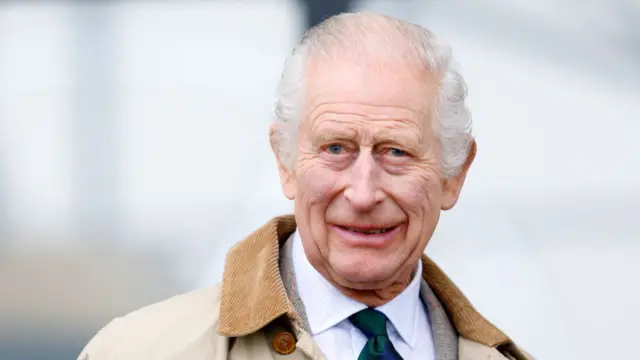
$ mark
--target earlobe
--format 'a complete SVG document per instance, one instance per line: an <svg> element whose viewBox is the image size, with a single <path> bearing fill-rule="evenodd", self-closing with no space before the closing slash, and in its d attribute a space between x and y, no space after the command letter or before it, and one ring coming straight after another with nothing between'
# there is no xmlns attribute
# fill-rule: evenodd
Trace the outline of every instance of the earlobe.
<svg viewBox="0 0 640 360"><path fill-rule="evenodd" d="M285 196L290 200L294 200L296 192L295 179L293 173L290 169L285 166L280 157L280 149L281 145L278 134L279 132L278 128L278 124L275 123L270 126L270 141L272 150L276 158L279 174L281 185Z"/></svg>
<svg viewBox="0 0 640 360"><path fill-rule="evenodd" d="M278 166L280 175L281 185L283 189L284 195L290 200L295 200L296 188L295 178L293 175L292 171L287 168L278 160Z"/></svg>
<svg viewBox="0 0 640 360"><path fill-rule="evenodd" d="M476 155L477 149L477 145L475 139L473 139L468 152L467 158L460 171L455 177L445 180L443 184L443 197L441 207L442 210L448 210L454 207L458 200L469 169Z"/></svg>

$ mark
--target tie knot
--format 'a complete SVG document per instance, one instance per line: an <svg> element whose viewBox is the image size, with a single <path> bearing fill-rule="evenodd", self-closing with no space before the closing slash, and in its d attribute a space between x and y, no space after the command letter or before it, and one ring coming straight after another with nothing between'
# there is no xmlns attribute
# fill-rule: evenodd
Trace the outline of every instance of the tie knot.
<svg viewBox="0 0 640 360"><path fill-rule="evenodd" d="M356 313L349 317L350 322L364 334L369 339L379 336L387 336L386 321L386 316L382 313L372 308L367 308Z"/></svg>

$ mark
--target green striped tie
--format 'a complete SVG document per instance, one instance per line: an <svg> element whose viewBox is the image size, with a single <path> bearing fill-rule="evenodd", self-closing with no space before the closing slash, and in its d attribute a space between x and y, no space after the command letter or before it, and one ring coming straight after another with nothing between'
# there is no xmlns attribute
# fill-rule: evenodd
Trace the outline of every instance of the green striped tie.
<svg viewBox="0 0 640 360"><path fill-rule="evenodd" d="M388 336L386 324L387 320L386 316L380 312L371 308L367 308L349 317L350 322L364 334L369 339L359 355L358 360L402 360L402 358L395 349Z"/></svg>

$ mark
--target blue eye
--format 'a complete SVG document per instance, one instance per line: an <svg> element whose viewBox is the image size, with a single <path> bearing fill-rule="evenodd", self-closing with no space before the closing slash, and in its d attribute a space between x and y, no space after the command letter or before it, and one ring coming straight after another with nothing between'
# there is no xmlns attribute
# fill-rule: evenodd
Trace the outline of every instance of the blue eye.
<svg viewBox="0 0 640 360"><path fill-rule="evenodd" d="M389 150L389 154L394 157L402 157L406 155L406 152L402 150L395 148L390 148Z"/></svg>
<svg viewBox="0 0 640 360"><path fill-rule="evenodd" d="M327 149L328 152L334 155L338 155L342 153L344 151L344 147L338 144L335 144L328 146Z"/></svg>

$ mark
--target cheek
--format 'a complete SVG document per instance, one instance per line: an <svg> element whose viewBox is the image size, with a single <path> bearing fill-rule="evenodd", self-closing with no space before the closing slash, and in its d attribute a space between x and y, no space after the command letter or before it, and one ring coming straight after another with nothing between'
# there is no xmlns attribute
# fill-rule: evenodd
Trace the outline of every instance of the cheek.
<svg viewBox="0 0 640 360"><path fill-rule="evenodd" d="M439 208L441 200L442 191L438 175L434 172L422 170L389 179L388 184L390 193L404 210L410 213L416 213L420 214L430 209Z"/></svg>
<svg viewBox="0 0 640 360"><path fill-rule="evenodd" d="M318 203L325 203L331 200L339 189L338 182L339 177L338 173L318 164L304 164L298 168L297 184L298 194L306 202L311 205Z"/></svg>

